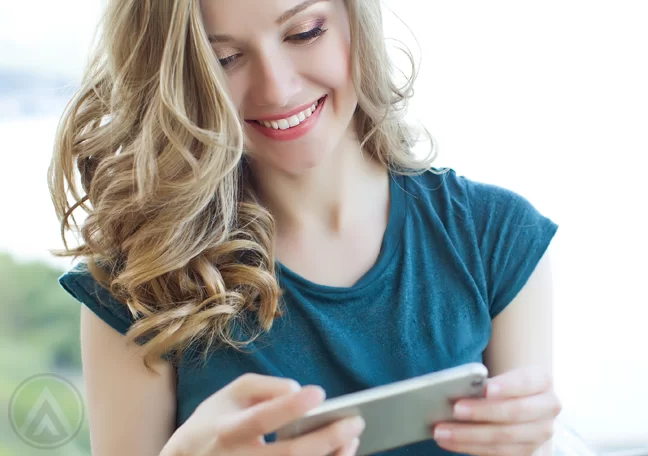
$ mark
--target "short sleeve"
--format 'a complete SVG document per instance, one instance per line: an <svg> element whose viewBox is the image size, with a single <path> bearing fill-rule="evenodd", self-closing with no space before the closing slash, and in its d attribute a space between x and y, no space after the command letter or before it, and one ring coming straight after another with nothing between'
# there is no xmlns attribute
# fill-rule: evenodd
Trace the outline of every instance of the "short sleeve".
<svg viewBox="0 0 648 456"><path fill-rule="evenodd" d="M82 263L61 276L58 280L60 285L72 296L91 310L100 318L121 334L126 334L131 325L135 322L128 309L125 303L116 300L109 291L102 287L92 276Z"/></svg>
<svg viewBox="0 0 648 456"><path fill-rule="evenodd" d="M489 313L493 320L516 296L525 285L538 263L545 253L559 226L553 221L539 212L526 198L512 191L495 185L466 180L470 209L475 226L475 232L484 272L488 297Z"/></svg>
<svg viewBox="0 0 648 456"><path fill-rule="evenodd" d="M78 301L87 307L105 322L124 336L135 322L135 318L130 312L126 304L118 300L106 289L99 284L92 276L83 262L79 264L59 277L58 281L62 288ZM163 360L171 361L177 352L174 348L160 355ZM134 341L141 346L154 336L148 334L137 338Z"/></svg>

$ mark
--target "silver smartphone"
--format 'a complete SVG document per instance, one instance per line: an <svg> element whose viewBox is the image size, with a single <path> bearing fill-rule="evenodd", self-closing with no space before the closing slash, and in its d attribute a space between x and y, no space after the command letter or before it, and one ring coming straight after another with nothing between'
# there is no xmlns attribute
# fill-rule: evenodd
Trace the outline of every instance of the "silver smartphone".
<svg viewBox="0 0 648 456"><path fill-rule="evenodd" d="M320 406L311 410L301 418L286 425L277 431L275 440L284 440L308 433L342 418L359 415L365 420L366 426L361 436L357 455L362 456L391 449L432 438L431 425L440 421L451 421L453 401L465 397L484 397L488 371L482 363L470 363L459 366L325 400Z"/></svg>

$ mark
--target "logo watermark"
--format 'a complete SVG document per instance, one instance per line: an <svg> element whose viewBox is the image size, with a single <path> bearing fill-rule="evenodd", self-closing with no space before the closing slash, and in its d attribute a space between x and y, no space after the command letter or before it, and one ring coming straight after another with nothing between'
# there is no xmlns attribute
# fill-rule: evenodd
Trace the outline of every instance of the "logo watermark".
<svg viewBox="0 0 648 456"><path fill-rule="evenodd" d="M14 392L9 402L9 420L15 433L27 444L36 448L51 449L60 447L71 441L78 433L82 426L85 414L83 399L77 388L69 381L58 375L48 373L35 375L22 382Z"/></svg>

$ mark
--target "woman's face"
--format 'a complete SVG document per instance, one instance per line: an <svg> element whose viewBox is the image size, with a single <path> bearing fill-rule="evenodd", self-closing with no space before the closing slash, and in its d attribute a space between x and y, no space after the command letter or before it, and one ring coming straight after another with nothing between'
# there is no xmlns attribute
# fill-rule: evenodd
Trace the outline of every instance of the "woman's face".
<svg viewBox="0 0 648 456"><path fill-rule="evenodd" d="M338 145L351 125L352 116L358 102L350 71L350 32L347 12L343 0L201 0L200 5L206 29L216 56L226 72L231 96L245 122L246 148L253 157L267 166L292 174L297 174L315 166Z"/></svg>

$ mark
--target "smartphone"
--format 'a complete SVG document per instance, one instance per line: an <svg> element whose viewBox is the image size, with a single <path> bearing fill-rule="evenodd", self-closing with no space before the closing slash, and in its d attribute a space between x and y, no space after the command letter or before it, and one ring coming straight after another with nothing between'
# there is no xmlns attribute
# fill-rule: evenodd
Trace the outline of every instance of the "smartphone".
<svg viewBox="0 0 648 456"><path fill-rule="evenodd" d="M352 393L325 400L320 406L307 412L304 416L282 427L276 434L277 441L296 437L315 430L340 419L358 415L362 416L366 423L366 427L360 437L360 444L356 455L363 456L432 438L431 425L441 421L453 421L452 405L456 399L468 397L484 397L488 372L486 367L481 363L469 363L463 365Z"/></svg>

